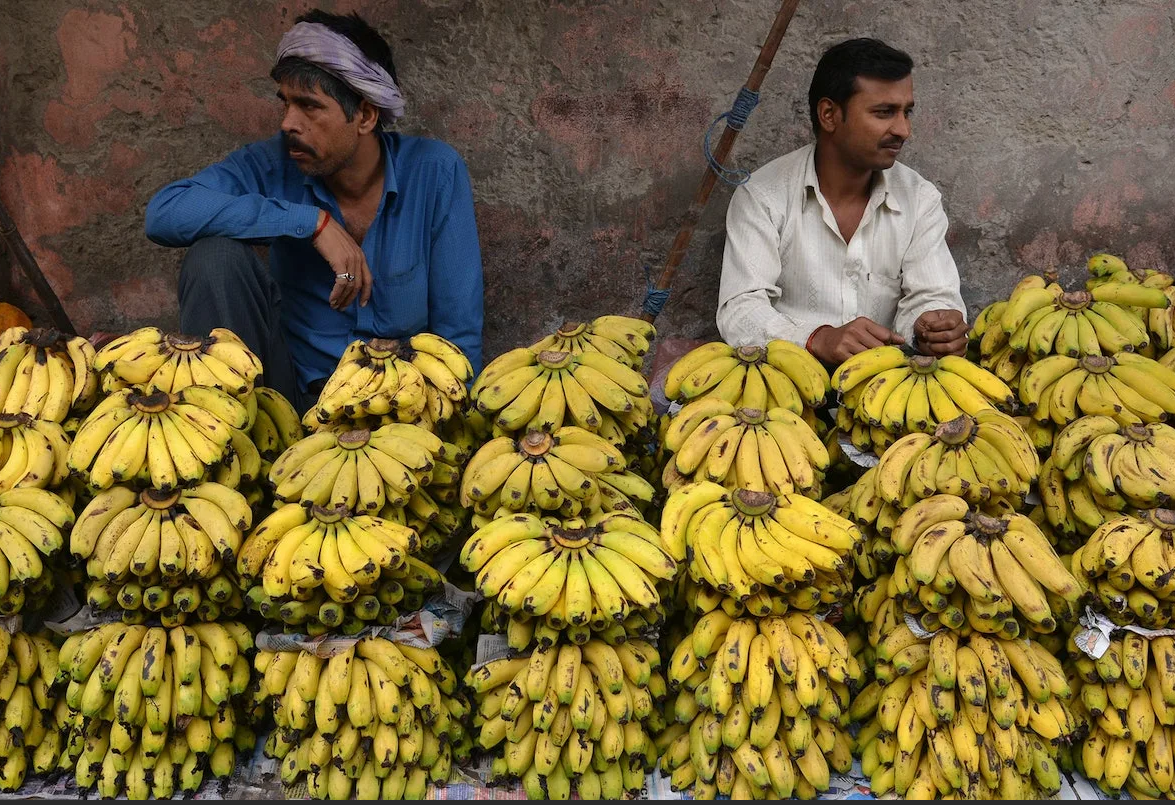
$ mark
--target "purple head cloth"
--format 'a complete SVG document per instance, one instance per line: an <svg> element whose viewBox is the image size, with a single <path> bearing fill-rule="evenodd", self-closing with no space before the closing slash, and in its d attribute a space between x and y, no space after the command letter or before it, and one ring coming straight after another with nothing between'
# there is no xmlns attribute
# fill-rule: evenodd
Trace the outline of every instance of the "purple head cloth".
<svg viewBox="0 0 1175 805"><path fill-rule="evenodd" d="M379 109L383 128L389 129L394 119L403 116L405 104L399 88L386 70L366 57L351 40L322 24L302 22L293 26L282 38L278 47L277 58L298 57L310 62L341 80Z"/></svg>

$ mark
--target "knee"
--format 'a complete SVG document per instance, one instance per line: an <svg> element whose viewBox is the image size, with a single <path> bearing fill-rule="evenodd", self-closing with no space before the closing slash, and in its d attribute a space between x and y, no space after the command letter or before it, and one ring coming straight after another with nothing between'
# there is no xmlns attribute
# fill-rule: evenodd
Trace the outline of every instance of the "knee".
<svg viewBox="0 0 1175 805"><path fill-rule="evenodd" d="M222 237L209 237L198 241L188 248L182 262L180 276L180 294L199 288L233 286L253 277L258 267L259 259L251 247L240 241Z"/></svg>

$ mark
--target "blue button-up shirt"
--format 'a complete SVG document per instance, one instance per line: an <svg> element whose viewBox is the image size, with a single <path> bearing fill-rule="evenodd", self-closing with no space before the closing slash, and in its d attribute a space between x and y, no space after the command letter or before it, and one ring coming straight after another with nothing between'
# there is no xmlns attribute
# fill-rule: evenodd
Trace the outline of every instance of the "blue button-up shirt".
<svg viewBox="0 0 1175 805"><path fill-rule="evenodd" d="M218 236L270 244L270 268L282 291L281 320L303 392L310 383L331 374L346 346L356 338L402 338L427 330L453 341L464 351L476 370L480 369L483 316L483 277L471 188L467 168L456 150L440 141L385 132L380 134L385 162L384 191L376 215L361 244L374 279L371 301L361 308L357 299L341 311L328 306L335 275L310 242L321 208L341 222L344 218L333 195L320 179L303 174L284 151L281 135L246 146L190 178L167 185L152 198L146 210L146 235L163 246L185 247L204 237Z"/></svg>

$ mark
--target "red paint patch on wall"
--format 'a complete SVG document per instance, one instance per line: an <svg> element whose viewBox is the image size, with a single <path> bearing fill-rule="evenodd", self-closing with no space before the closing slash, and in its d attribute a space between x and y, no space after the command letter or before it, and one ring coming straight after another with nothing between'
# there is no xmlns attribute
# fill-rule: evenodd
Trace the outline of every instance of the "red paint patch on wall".
<svg viewBox="0 0 1175 805"><path fill-rule="evenodd" d="M1126 261L1127 265L1133 268L1152 269L1167 271L1168 265L1163 255L1162 247L1157 243L1149 241L1137 243L1128 249L1123 259Z"/></svg>
<svg viewBox="0 0 1175 805"><path fill-rule="evenodd" d="M127 13L120 17L110 14L73 9L65 14L57 30L57 38L67 79L61 97L47 103L44 115L45 130L58 142L80 148L91 146L96 138L95 125L110 112L110 104L104 93L128 63L130 52L137 44L133 18Z"/></svg>
<svg viewBox="0 0 1175 805"><path fill-rule="evenodd" d="M708 99L687 94L660 79L652 86L629 86L612 92L591 94L562 92L546 85L531 105L531 113L538 129L570 151L576 170L583 174L601 165L604 153L615 150L613 144L618 140L620 147L615 151L632 163L653 167L661 174L680 168L682 153L697 152L700 135L710 112Z"/></svg>
<svg viewBox="0 0 1175 805"><path fill-rule="evenodd" d="M1036 273L1083 261L1081 245L1071 240L1062 241L1056 231L1042 230L1033 239L1018 250L1020 260L1030 269Z"/></svg>

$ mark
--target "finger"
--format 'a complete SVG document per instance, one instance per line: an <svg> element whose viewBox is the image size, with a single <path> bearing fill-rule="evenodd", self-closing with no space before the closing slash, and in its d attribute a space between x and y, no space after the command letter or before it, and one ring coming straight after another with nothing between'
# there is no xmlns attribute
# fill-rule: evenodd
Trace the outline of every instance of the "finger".
<svg viewBox="0 0 1175 805"><path fill-rule="evenodd" d="M363 284L361 290L361 295L360 300L362 306L366 306L370 299L373 287L373 276L366 263L364 263L362 276Z"/></svg>
<svg viewBox="0 0 1175 805"><path fill-rule="evenodd" d="M904 343L900 335L866 318L859 319L861 326L861 331L876 340L877 345L889 343Z"/></svg>
<svg viewBox="0 0 1175 805"><path fill-rule="evenodd" d="M921 342L927 344L945 344L953 342L966 335L966 325L960 325L949 330L939 331L927 331L920 339Z"/></svg>
<svg viewBox="0 0 1175 805"><path fill-rule="evenodd" d="M865 327L855 332L855 337L858 343L862 346L862 350L884 345L888 343L888 337L893 334L884 328L879 328L882 334L875 334L871 328Z"/></svg>

